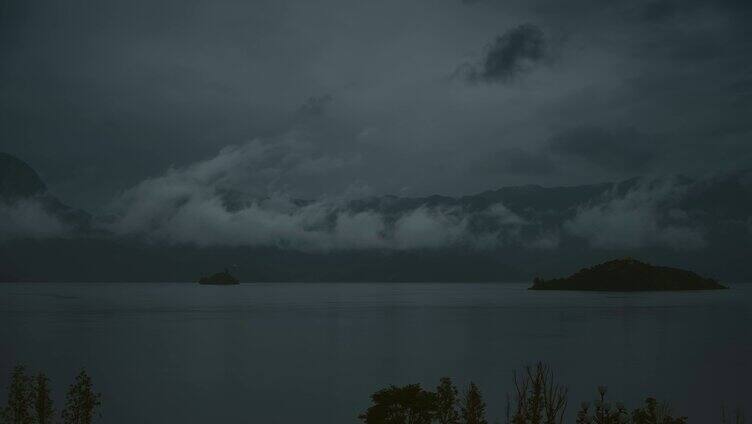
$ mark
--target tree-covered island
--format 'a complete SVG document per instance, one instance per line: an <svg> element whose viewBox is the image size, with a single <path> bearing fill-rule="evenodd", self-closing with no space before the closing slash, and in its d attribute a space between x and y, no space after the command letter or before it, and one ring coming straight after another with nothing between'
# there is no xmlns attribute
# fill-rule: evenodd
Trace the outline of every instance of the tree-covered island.
<svg viewBox="0 0 752 424"><path fill-rule="evenodd" d="M199 284L214 285L232 285L239 284L239 280L228 272L227 268L222 272L216 273L209 276L202 276L198 281Z"/></svg>
<svg viewBox="0 0 752 424"><path fill-rule="evenodd" d="M531 290L571 290L594 291L674 291L728 289L712 278L705 278L693 272L676 268L655 266L629 257L610 261L581 270L565 278L557 278L546 280L539 278L534 279Z"/></svg>

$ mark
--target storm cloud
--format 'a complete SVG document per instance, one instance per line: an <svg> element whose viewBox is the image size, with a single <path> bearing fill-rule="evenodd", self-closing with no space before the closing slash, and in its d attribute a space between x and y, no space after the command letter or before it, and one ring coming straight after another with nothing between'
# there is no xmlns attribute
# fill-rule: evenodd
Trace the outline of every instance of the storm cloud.
<svg viewBox="0 0 752 424"><path fill-rule="evenodd" d="M530 70L545 57L546 49L546 40L543 32L538 26L528 23L518 26L497 37L488 47L484 57L479 65L471 65L465 71L465 78L472 82L480 81L489 82L508 82L517 76Z"/></svg>
<svg viewBox="0 0 752 424"><path fill-rule="evenodd" d="M0 149L31 163L55 195L73 207L103 214L114 195L168 175L165 169L185 170L226 148L237 149L253 139L264 152L248 169L234 168L217 177L223 192L282 193L292 198L321 199L356 192L362 195L457 196L514 185L573 185L625 179L640 174L684 174L693 176L748 167L752 160L751 34L749 2L722 0L599 2L589 0L475 1L398 1L366 2L285 0L244 2L235 0L91 1L10 0L0 10ZM449 77L464 62L477 84Z"/></svg>
<svg viewBox="0 0 752 424"><path fill-rule="evenodd" d="M297 113L300 116L318 116L322 115L325 111L327 106L333 101L333 97L328 94L318 96L311 96L298 108Z"/></svg>

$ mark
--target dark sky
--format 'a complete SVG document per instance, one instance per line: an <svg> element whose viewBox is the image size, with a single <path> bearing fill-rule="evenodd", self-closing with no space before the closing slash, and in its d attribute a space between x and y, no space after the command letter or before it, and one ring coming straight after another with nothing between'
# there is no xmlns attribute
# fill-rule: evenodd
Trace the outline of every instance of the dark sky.
<svg viewBox="0 0 752 424"><path fill-rule="evenodd" d="M206 162L224 167L222 180L247 193L282 191L294 196L315 197L345 193L418 195L471 193L501 186L532 183L550 185L584 183L648 174L697 173L748 167L752 164L752 1L474 0L357 1L353 0L130 0L0 0L0 149L30 162L58 196L75 206L98 210L138 182Z"/></svg>

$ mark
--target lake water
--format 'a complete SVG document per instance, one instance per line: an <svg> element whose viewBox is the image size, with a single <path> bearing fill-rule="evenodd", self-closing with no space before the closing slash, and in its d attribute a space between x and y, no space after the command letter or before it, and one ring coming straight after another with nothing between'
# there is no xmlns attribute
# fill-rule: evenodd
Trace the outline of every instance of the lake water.
<svg viewBox="0 0 752 424"><path fill-rule="evenodd" d="M690 423L718 422L720 406L742 406L752 416L752 286L739 285L728 291L673 293L631 293L529 292L524 284L247 284L229 287L210 287L184 283L157 284L0 284L0 374L5 382L13 365L21 362L33 371L44 370L52 378L57 408L61 407L63 392L81 366L86 368L103 397L102 422L117 424L150 423L355 423L357 415L369 405L369 394L389 384L419 383L432 388L445 374L464 386L470 379L479 385L487 402L490 422L502 421L506 393L512 390L512 372L525 364L543 359L570 388L569 423L580 401L594 398L597 385L606 384L613 399L625 401L630 408L647 395L671 400L676 410L690 416ZM5 400L5 383L0 393Z"/></svg>

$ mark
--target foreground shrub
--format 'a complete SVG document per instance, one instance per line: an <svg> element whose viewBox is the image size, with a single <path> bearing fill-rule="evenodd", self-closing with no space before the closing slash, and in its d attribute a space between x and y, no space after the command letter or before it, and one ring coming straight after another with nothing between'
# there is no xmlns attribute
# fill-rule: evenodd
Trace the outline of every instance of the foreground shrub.
<svg viewBox="0 0 752 424"><path fill-rule="evenodd" d="M463 424L487 424L485 416L485 403L482 398L480 391L476 385L471 382L465 397L465 402L462 408L462 419Z"/></svg>
<svg viewBox="0 0 752 424"><path fill-rule="evenodd" d="M101 394L93 392L92 383L90 378L83 369L76 378L76 381L71 385L67 394L65 408L62 412L62 420L63 424L92 424L96 409L101 405Z"/></svg>
<svg viewBox="0 0 752 424"><path fill-rule="evenodd" d="M442 378L435 392L424 390L418 383L400 387L394 386L379 391L370 396L374 404L358 417L367 424L487 424L485 403L479 388L471 382L462 399L449 378ZM506 424L563 424L568 403L568 388L556 381L550 368L541 362L533 366L526 366L521 374L515 373L514 380L515 391L512 396L507 395ZM574 418L576 424L688 424L687 417L675 415L668 403L659 401L651 397L646 398L643 405L630 411L621 403L608 401L606 386L599 386L598 397L593 403L583 402ZM745 424L744 414L738 409L732 417L727 417L726 410L722 409L721 424Z"/></svg>
<svg viewBox="0 0 752 424"><path fill-rule="evenodd" d="M588 402L584 402L578 412L576 422L578 424L686 424L688 418L684 417L674 417L668 403L663 402L659 403L655 398L646 398L644 407L636 409L630 414L622 403L617 403L613 404L606 399L607 390L605 386L598 387L599 398L594 403L593 409Z"/></svg>
<svg viewBox="0 0 752 424"><path fill-rule="evenodd" d="M437 411L434 393L423 390L419 384L413 384L400 387L394 386L378 391L371 396L374 405L358 417L365 423L370 424L430 424Z"/></svg>
<svg viewBox="0 0 752 424"><path fill-rule="evenodd" d="M49 380L45 374L40 372L32 379L31 398L33 409L34 422L37 424L52 424L54 421L54 409L50 393Z"/></svg>
<svg viewBox="0 0 752 424"><path fill-rule="evenodd" d="M52 424L54 420L54 411L48 377L43 373L39 373L32 378L27 377L24 366L16 366L13 371L8 389L8 396L6 404L0 411L0 424ZM61 415L61 424L91 424L101 403L101 394L94 392L90 377L82 370L76 378L75 382L71 385L67 394L66 403Z"/></svg>
<svg viewBox="0 0 752 424"><path fill-rule="evenodd" d="M371 395L373 405L357 418L368 424L487 424L485 416L485 405L480 391L476 385L471 382L462 400L459 399L459 392L449 378L442 378L435 392L425 390L418 384L412 384L404 386L390 386Z"/></svg>
<svg viewBox="0 0 752 424"><path fill-rule="evenodd" d="M0 417L1 421L5 424L32 424L33 420L31 412L32 405L31 404L32 396L28 377L23 366L16 366L13 371L8 389L8 393L6 406L2 410Z"/></svg>
<svg viewBox="0 0 752 424"><path fill-rule="evenodd" d="M563 423L564 415L566 409L568 391L566 387L556 383L552 372L548 366L539 362L534 367L526 366L520 378L515 372L514 383L516 389L514 414L509 417L510 409L508 404L507 411L507 422L514 424L558 424Z"/></svg>

